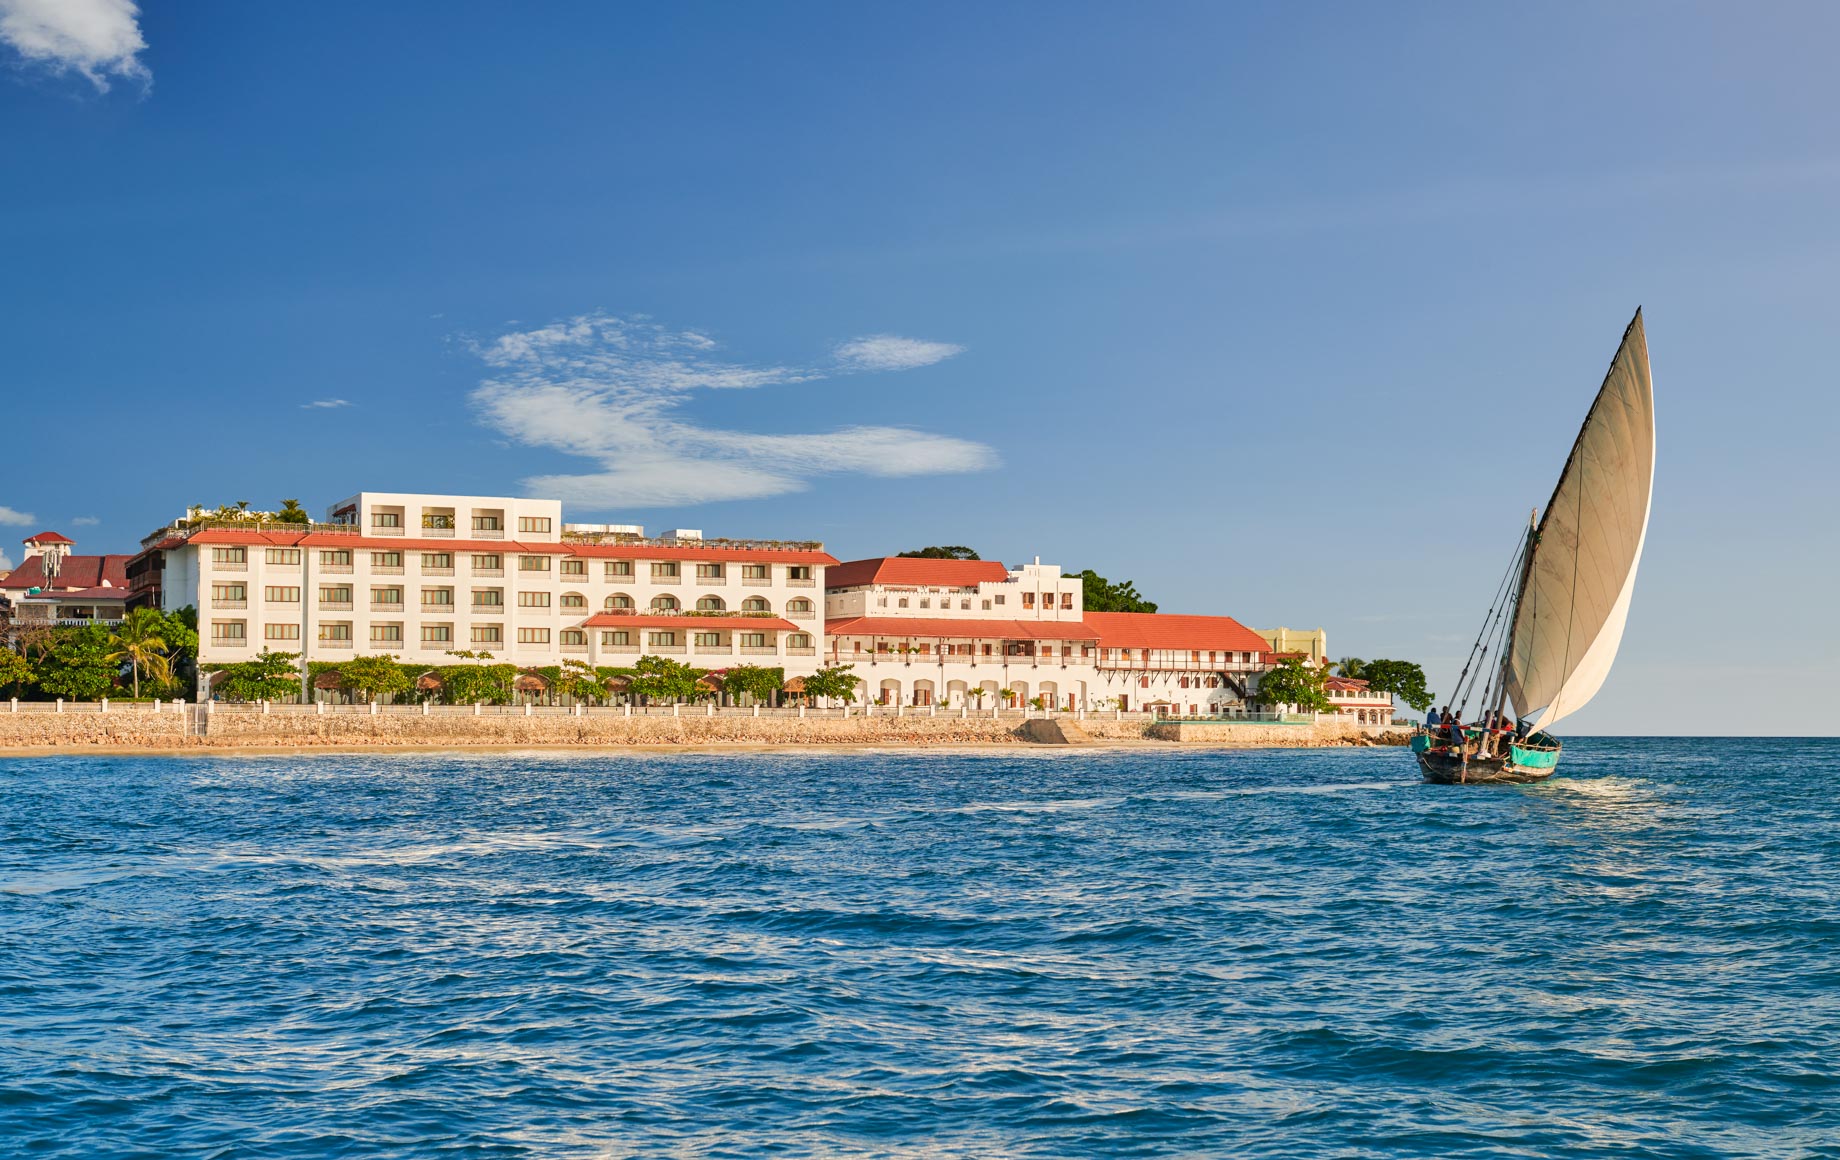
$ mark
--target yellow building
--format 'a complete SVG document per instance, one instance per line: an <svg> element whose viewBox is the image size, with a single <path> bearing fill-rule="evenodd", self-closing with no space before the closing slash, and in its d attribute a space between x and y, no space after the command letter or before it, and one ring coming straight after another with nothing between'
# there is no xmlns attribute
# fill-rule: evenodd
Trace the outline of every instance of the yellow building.
<svg viewBox="0 0 1840 1160"><path fill-rule="evenodd" d="M1272 652L1301 654L1310 664L1317 665L1327 664L1326 632L1320 628L1312 630L1295 630L1282 627L1273 630L1253 630L1270 645Z"/></svg>

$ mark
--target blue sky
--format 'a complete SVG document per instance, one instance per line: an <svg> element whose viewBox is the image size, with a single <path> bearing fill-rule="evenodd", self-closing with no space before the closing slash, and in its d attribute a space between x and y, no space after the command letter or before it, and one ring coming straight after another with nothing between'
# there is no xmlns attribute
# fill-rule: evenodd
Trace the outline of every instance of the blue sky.
<svg viewBox="0 0 1840 1160"><path fill-rule="evenodd" d="M0 532L62 528L89 550L123 550L189 503L298 497L313 508L360 489L563 494L574 517L821 539L844 558L943 542L1129 577L1171 611L1225 612L1257 626L1327 627L1333 652L1418 658L1447 690L1528 509L1544 500L1629 314L1646 306L1662 440L1649 548L1618 670L1573 732L1835 733L1836 608L1835 270L1840 268L1840 77L1830 65L1840 14L1832 5L965 5L251 4L186 0L0 0L0 375L10 435L0 465Z"/></svg>

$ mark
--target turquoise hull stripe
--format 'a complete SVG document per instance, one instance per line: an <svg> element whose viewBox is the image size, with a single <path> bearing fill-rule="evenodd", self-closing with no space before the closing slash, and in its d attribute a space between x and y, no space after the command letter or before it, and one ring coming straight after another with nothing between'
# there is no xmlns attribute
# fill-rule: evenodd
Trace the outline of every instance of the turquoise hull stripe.
<svg viewBox="0 0 1840 1160"><path fill-rule="evenodd" d="M1512 761L1519 766L1532 769L1548 769L1556 767L1559 757L1559 752L1550 750L1534 750L1524 749L1519 746L1511 746Z"/></svg>

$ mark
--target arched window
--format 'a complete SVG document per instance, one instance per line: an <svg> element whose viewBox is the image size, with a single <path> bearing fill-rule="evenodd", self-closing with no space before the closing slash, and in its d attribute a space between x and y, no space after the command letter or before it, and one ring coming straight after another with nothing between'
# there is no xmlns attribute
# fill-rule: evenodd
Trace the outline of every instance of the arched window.
<svg viewBox="0 0 1840 1160"><path fill-rule="evenodd" d="M666 594L654 597L650 603L651 610L656 613L676 612L682 608L676 597Z"/></svg>
<svg viewBox="0 0 1840 1160"><path fill-rule="evenodd" d="M629 595L622 593L615 593L605 598L604 607L607 611L631 611L635 606L633 599Z"/></svg>
<svg viewBox="0 0 1840 1160"><path fill-rule="evenodd" d="M578 592L566 592L560 595L559 606L566 609L585 609L587 602L585 596Z"/></svg>
<svg viewBox="0 0 1840 1160"><path fill-rule="evenodd" d="M791 648L812 648L812 638L809 634L799 633L794 633L787 636L786 641L787 646Z"/></svg>
<svg viewBox="0 0 1840 1160"><path fill-rule="evenodd" d="M743 600L742 609L743 613L767 613L771 611L769 603L766 599L759 597L751 597Z"/></svg>
<svg viewBox="0 0 1840 1160"><path fill-rule="evenodd" d="M789 601L786 606L787 614L793 616L809 616L813 610L813 604L809 599L797 598Z"/></svg>
<svg viewBox="0 0 1840 1160"><path fill-rule="evenodd" d="M695 606L698 611L705 612L720 612L725 611L725 604L721 597L711 595L698 598Z"/></svg>

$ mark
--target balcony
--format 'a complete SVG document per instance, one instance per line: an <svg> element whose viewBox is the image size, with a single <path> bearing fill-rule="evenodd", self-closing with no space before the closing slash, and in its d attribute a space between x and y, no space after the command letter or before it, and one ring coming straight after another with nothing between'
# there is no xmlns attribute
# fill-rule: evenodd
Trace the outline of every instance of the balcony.
<svg viewBox="0 0 1840 1160"><path fill-rule="evenodd" d="M640 645L628 643L626 644L611 644L601 646L602 651L607 653L636 654L640 652Z"/></svg>
<svg viewBox="0 0 1840 1160"><path fill-rule="evenodd" d="M818 618L815 610L799 611L788 610L785 615L790 619L801 620L810 620Z"/></svg>
<svg viewBox="0 0 1840 1160"><path fill-rule="evenodd" d="M379 537L401 537L405 535L405 529L399 525L395 526L373 526L369 534Z"/></svg>
<svg viewBox="0 0 1840 1160"><path fill-rule="evenodd" d="M794 656L816 656L819 650L814 646L796 647L798 646L787 646L784 651L787 655Z"/></svg>
<svg viewBox="0 0 1840 1160"><path fill-rule="evenodd" d="M643 651L650 654L665 655L682 655L687 653L687 646L680 644L675 645L645 645ZM634 651L638 651L635 647Z"/></svg>
<svg viewBox="0 0 1840 1160"><path fill-rule="evenodd" d="M247 572L248 568L247 561L221 561L213 560L211 565L212 571L231 572Z"/></svg>
<svg viewBox="0 0 1840 1160"><path fill-rule="evenodd" d="M788 578L785 582L788 587L797 587L812 588L816 587L816 580L812 578L801 579L793 578Z"/></svg>
<svg viewBox="0 0 1840 1160"><path fill-rule="evenodd" d="M454 575L455 571L452 566L442 567L433 567L425 566L420 569L420 574L424 576L443 576L450 577Z"/></svg>
<svg viewBox="0 0 1840 1160"><path fill-rule="evenodd" d="M502 578L505 574L503 568L482 568L476 567L471 570L471 575L476 578Z"/></svg>
<svg viewBox="0 0 1840 1160"><path fill-rule="evenodd" d="M589 578L585 573L560 573L560 580L565 583L584 584L588 582Z"/></svg>
<svg viewBox="0 0 1840 1160"><path fill-rule="evenodd" d="M773 584L770 576L760 577L750 577L744 575L740 581L741 585L746 586L762 586L769 587Z"/></svg>
<svg viewBox="0 0 1840 1160"><path fill-rule="evenodd" d="M317 571L323 574L353 574L355 567L351 564L334 564L322 563Z"/></svg>
<svg viewBox="0 0 1840 1160"><path fill-rule="evenodd" d="M778 655L779 649L774 645L741 645L738 651L743 655Z"/></svg>
<svg viewBox="0 0 1840 1160"><path fill-rule="evenodd" d="M373 601L370 606L370 610L374 612L400 612L404 610L404 605L401 601L395 602L379 602Z"/></svg>
<svg viewBox="0 0 1840 1160"><path fill-rule="evenodd" d="M726 575L707 576L703 575L699 575L695 578L697 586L727 586L727 579Z"/></svg>
<svg viewBox="0 0 1840 1160"><path fill-rule="evenodd" d="M401 651L404 647L404 641L400 638L381 638L373 637L370 642L371 646L379 649Z"/></svg>
<svg viewBox="0 0 1840 1160"><path fill-rule="evenodd" d="M693 651L700 655L732 655L732 645L726 644L696 644Z"/></svg>
<svg viewBox="0 0 1840 1160"><path fill-rule="evenodd" d="M354 606L352 601L333 601L323 600L318 602L317 608L322 611L352 611Z"/></svg>
<svg viewBox="0 0 1840 1160"><path fill-rule="evenodd" d="M246 609L248 605L248 600L218 599L213 599L210 606L214 609Z"/></svg>
<svg viewBox="0 0 1840 1160"><path fill-rule="evenodd" d="M455 606L451 603L430 603L424 602L419 605L419 609L422 613L450 616L455 614Z"/></svg>
<svg viewBox="0 0 1840 1160"><path fill-rule="evenodd" d="M478 651L503 652L507 645L501 640L485 641L476 639L471 642L471 648Z"/></svg>
<svg viewBox="0 0 1840 1160"><path fill-rule="evenodd" d="M453 538L456 533L454 528L450 526L444 527L433 527L425 525L421 530L422 538Z"/></svg>
<svg viewBox="0 0 1840 1160"><path fill-rule="evenodd" d="M211 647L215 649L238 649L250 647L250 642L247 637L227 637L211 636L210 641Z"/></svg>
<svg viewBox="0 0 1840 1160"><path fill-rule="evenodd" d="M475 527L471 533L473 538L481 540L503 540L506 534L503 528L487 529Z"/></svg>
<svg viewBox="0 0 1840 1160"><path fill-rule="evenodd" d="M651 583L657 585L666 585L677 586L682 584L682 579L681 575L666 575L652 574L650 578Z"/></svg>
<svg viewBox="0 0 1840 1160"><path fill-rule="evenodd" d="M351 638L321 638L315 643L322 648L349 649L355 644Z"/></svg>
<svg viewBox="0 0 1840 1160"><path fill-rule="evenodd" d="M504 607L503 602L488 602L475 601L469 606L474 615L502 615Z"/></svg>

